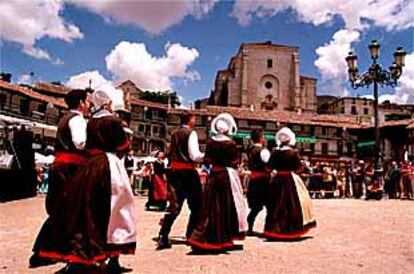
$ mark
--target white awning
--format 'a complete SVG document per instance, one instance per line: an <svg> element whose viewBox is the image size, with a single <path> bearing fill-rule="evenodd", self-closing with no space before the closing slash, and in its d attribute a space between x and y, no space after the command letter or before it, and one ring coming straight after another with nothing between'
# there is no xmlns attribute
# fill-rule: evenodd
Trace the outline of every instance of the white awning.
<svg viewBox="0 0 414 274"><path fill-rule="evenodd" d="M53 155L46 156L37 152L35 152L35 163L39 165L43 165L47 164L48 165L52 164L55 158Z"/></svg>
<svg viewBox="0 0 414 274"><path fill-rule="evenodd" d="M24 119L12 117L10 116L0 114L0 124L1 122L2 126L6 126L8 124L15 124L22 125L34 128L38 128L43 129L50 131L56 132L57 131L57 127L55 126L49 125L42 123L32 121Z"/></svg>

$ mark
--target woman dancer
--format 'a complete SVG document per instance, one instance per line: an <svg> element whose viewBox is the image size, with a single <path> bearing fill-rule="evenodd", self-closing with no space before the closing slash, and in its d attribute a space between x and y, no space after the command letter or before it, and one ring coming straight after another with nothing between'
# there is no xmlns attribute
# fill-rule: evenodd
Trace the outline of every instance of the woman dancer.
<svg viewBox="0 0 414 274"><path fill-rule="evenodd" d="M146 209L149 210L151 206L157 207L159 211L164 211L166 207L167 201L167 181L165 164L164 160L165 160L164 152L158 151L155 156L157 158L152 165L152 171L151 182L149 186L148 200L146 204Z"/></svg>
<svg viewBox="0 0 414 274"><path fill-rule="evenodd" d="M188 239L188 242L194 250L222 251L233 247L235 239L244 239L244 235L247 230L247 205L243 196L243 191L239 177L235 169L239 163L239 158L235 141L231 140L229 136L235 134L237 130L236 124L232 116L226 113L222 113L213 120L211 126L211 130L216 135L207 141L206 151L204 160L207 165L212 165L211 171L206 183L202 199L202 206L199 220L196 227Z"/></svg>
<svg viewBox="0 0 414 274"><path fill-rule="evenodd" d="M269 184L267 202L267 214L265 226L264 236L269 239L295 239L300 237L316 226L316 222L312 215L312 208L311 199L305 186L301 178L295 173L301 167L299 153L292 147L296 144L295 134L288 128L284 127L276 133L276 141L278 145L278 149L272 152L269 162L269 166L273 169L271 183Z"/></svg>

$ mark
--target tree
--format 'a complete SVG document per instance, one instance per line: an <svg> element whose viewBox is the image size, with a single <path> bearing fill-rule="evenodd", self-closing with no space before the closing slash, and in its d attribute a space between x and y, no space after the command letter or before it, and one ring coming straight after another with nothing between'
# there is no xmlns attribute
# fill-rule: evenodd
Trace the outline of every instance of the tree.
<svg viewBox="0 0 414 274"><path fill-rule="evenodd" d="M6 81L7 82L11 82L12 75L11 73L1 72L0 75L0 80Z"/></svg>
<svg viewBox="0 0 414 274"><path fill-rule="evenodd" d="M161 91L154 91L156 92L150 91L145 91L140 94L140 99L163 104L168 104L169 98L170 96L170 102L172 107L180 106L182 104L181 103L177 94L177 92L168 93Z"/></svg>

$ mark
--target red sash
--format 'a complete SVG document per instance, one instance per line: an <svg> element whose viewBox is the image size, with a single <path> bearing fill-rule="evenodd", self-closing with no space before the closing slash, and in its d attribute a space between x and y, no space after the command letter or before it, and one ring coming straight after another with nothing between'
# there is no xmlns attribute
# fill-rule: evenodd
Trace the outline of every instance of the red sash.
<svg viewBox="0 0 414 274"><path fill-rule="evenodd" d="M259 179L266 178L270 176L270 172L268 172L264 170L260 171L251 171L251 179Z"/></svg>
<svg viewBox="0 0 414 274"><path fill-rule="evenodd" d="M172 161L171 164L171 169L195 169L195 164L190 162L186 162Z"/></svg>
<svg viewBox="0 0 414 274"><path fill-rule="evenodd" d="M279 170L281 171L277 171L276 176L279 175L285 176L287 175L291 175L292 173L292 171L286 170Z"/></svg>
<svg viewBox="0 0 414 274"><path fill-rule="evenodd" d="M222 166L213 166L211 169L211 171L215 172L219 172L226 171L226 167Z"/></svg>
<svg viewBox="0 0 414 274"><path fill-rule="evenodd" d="M56 152L55 156L54 163L67 164L79 164L84 160L84 156L79 154L80 153L66 152Z"/></svg>
<svg viewBox="0 0 414 274"><path fill-rule="evenodd" d="M87 152L90 156L94 156L102 154L106 153L105 152L99 149L88 149Z"/></svg>

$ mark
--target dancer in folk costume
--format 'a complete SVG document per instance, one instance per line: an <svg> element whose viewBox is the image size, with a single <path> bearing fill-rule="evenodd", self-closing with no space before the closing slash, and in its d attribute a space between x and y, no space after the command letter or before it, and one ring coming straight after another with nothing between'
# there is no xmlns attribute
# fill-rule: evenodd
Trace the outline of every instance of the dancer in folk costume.
<svg viewBox="0 0 414 274"><path fill-rule="evenodd" d="M108 270L112 273L119 273L126 270L119 265L118 258L120 254L134 254L136 245L136 222L133 196L127 173L123 162L119 156L123 156L129 151L129 141L120 119L114 116L112 112L112 102L108 93L101 91L95 91L92 95L92 101L96 109L95 113L88 123L87 130L88 137L86 147L89 155L79 170L70 182L73 186L66 194L60 220L56 230L61 232L50 235L48 245L40 251L40 256L73 263L87 273L93 270L84 268L97 266ZM108 264L103 263L110 257Z"/></svg>
<svg viewBox="0 0 414 274"><path fill-rule="evenodd" d="M312 208L311 199L305 186L302 180L295 172L301 167L300 159L298 151L292 148L296 144L295 134L288 128L284 127L276 133L276 140L278 145L278 149L272 152L269 162L269 166L273 169L272 173L273 177L268 187L267 210L267 214L265 224L264 236L269 239L296 239L307 233L310 229L316 227L316 222L312 214Z"/></svg>
<svg viewBox="0 0 414 274"><path fill-rule="evenodd" d="M265 147L266 141L264 136L263 129L254 129L251 133L251 138L253 145L248 151L249 165L249 169L251 172L250 180L248 188L247 196L250 212L247 218L249 227L248 231L248 235L254 235L253 230L255 219L265 205L266 198L266 194L270 178L270 172L267 167L267 163L270 157L270 151Z"/></svg>
<svg viewBox="0 0 414 274"><path fill-rule="evenodd" d="M167 201L167 181L165 163L164 161L165 159L164 153L162 151L158 151L155 156L156 160L152 164L152 172L151 181L149 189L148 198L146 205L147 210L149 210L151 206L156 206L160 211L164 211L166 207Z"/></svg>
<svg viewBox="0 0 414 274"><path fill-rule="evenodd" d="M84 152L86 141L86 133L87 123L84 116L88 114L90 110L90 104L88 95L85 90L72 90L65 96L65 101L68 106L69 110L59 121L56 138L55 151L56 149L55 159L49 170L49 186L46 201L46 210L49 216L43 225L38 235L33 248L34 253L29 261L30 267L36 267L53 263L53 260L46 259L38 256L39 250L43 247L45 239L49 236L50 231L56 218L60 214L62 198L67 188L71 186L69 182L77 171L84 157Z"/></svg>
<svg viewBox="0 0 414 274"><path fill-rule="evenodd" d="M236 124L232 116L227 113L222 113L213 120L211 126L211 130L215 135L207 141L205 158L204 162L212 167L202 195L202 207L200 213L200 218L196 227L188 239L188 243L196 250L207 250L222 251L233 247L233 241L237 239L244 239L244 235L248 228L247 223L247 205L244 199L242 186L237 171L237 166L240 162L236 143L228 137L235 134L237 130Z"/></svg>
<svg viewBox="0 0 414 274"><path fill-rule="evenodd" d="M171 248L169 236L173 223L179 214L186 199L190 210L191 211L187 228L186 236L189 237L198 220L200 207L201 185L199 176L196 167L197 162L202 162L205 153L200 152L197 133L193 129L195 122L195 115L191 112L183 112L181 119L182 125L171 136L171 143L169 153L169 161L171 169L167 177L168 181L168 190L169 204L167 212L161 222L161 228L159 232L158 249Z"/></svg>

